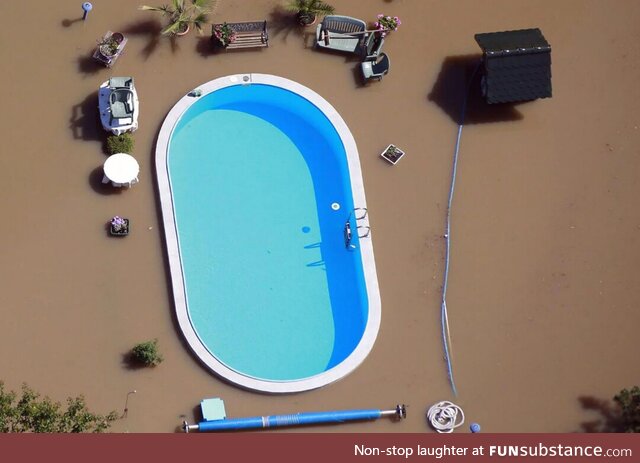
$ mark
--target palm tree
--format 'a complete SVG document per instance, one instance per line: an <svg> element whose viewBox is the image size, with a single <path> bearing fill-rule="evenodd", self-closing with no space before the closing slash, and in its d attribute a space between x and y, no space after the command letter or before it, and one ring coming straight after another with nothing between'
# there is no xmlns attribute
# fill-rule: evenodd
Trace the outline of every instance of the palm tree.
<svg viewBox="0 0 640 463"><path fill-rule="evenodd" d="M188 31L191 25L195 26L198 31L202 33L203 27L207 20L207 15L212 9L212 0L172 0L170 5L154 6L140 6L141 10L155 11L159 12L168 17L169 23L161 32L164 35L183 35Z"/></svg>
<svg viewBox="0 0 640 463"><path fill-rule="evenodd" d="M319 16L332 15L335 11L334 7L320 0L291 0L285 6L286 9L296 13L297 18L301 25L308 25L314 23L318 15Z"/></svg>

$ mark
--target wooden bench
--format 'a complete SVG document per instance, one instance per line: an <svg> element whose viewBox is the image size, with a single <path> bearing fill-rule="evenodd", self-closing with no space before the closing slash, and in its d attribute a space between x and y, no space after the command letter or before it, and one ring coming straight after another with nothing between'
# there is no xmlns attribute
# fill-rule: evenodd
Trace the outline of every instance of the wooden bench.
<svg viewBox="0 0 640 463"><path fill-rule="evenodd" d="M253 22L247 22L227 23L235 33L235 40L227 45L225 49L251 48L258 47L268 47L268 40L267 21L255 21ZM216 26L222 26L222 24L214 24L212 27L212 41L217 42L214 32Z"/></svg>

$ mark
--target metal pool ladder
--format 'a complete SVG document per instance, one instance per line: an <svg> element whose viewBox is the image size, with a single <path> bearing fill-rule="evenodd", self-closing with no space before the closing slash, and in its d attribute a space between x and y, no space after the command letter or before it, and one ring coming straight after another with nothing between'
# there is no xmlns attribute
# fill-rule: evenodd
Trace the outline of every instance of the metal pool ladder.
<svg viewBox="0 0 640 463"><path fill-rule="evenodd" d="M353 235L351 224L352 216L355 220L356 230L359 239L361 239L369 237L371 230L367 220L368 214L367 208L355 207L350 213L345 223L344 229L343 233L344 233L345 248L348 250L353 250L357 247L352 243ZM365 219L367 223L364 223Z"/></svg>

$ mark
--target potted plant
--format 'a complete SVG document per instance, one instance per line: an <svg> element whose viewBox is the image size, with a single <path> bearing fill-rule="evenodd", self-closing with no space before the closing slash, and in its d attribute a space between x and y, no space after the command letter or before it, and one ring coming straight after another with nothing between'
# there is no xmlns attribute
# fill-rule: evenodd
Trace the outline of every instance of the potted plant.
<svg viewBox="0 0 640 463"><path fill-rule="evenodd" d="M118 216L114 216L109 223L109 231L112 236L125 236L129 234L130 228L129 223L129 219L120 217Z"/></svg>
<svg viewBox="0 0 640 463"><path fill-rule="evenodd" d="M383 37L390 31L396 31L401 24L401 20L396 16L393 17L381 14L377 14L377 21L373 23L375 28L380 31Z"/></svg>
<svg viewBox="0 0 640 463"><path fill-rule="evenodd" d="M335 11L334 7L320 0L290 0L285 6L286 9L296 13L296 17L299 23L304 26L314 24L318 16L332 15Z"/></svg>
<svg viewBox="0 0 640 463"><path fill-rule="evenodd" d="M202 34L203 27L207 20L207 15L211 10L211 6L212 0L172 0L170 5L154 6L148 6L144 5L140 7L141 10L156 11L167 17L169 24L160 32L164 35L178 36L185 35L189 30L192 24Z"/></svg>
<svg viewBox="0 0 640 463"><path fill-rule="evenodd" d="M101 54L106 58L111 58L117 54L118 49L120 45L124 39L124 35L116 32L106 36L102 38L99 42L98 47Z"/></svg>
<svg viewBox="0 0 640 463"><path fill-rule="evenodd" d="M213 28L213 34L218 43L222 46L225 47L234 42L236 38L236 33L229 24L225 22L226 23L215 25Z"/></svg>
<svg viewBox="0 0 640 463"><path fill-rule="evenodd" d="M390 144L381 154L382 157L390 163L395 165L400 159L405 154L404 151L392 144Z"/></svg>

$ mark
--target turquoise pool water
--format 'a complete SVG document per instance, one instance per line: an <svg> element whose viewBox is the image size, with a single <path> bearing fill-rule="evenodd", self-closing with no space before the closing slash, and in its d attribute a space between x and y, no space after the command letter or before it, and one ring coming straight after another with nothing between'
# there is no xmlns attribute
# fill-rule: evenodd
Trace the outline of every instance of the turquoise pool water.
<svg viewBox="0 0 640 463"><path fill-rule="evenodd" d="M200 341L215 358L232 370L251 377L272 381L292 381L317 375L339 364L353 352L363 335L368 318L368 300L357 236L354 251L345 247L343 229L354 207L345 148L335 128L322 111L300 95L272 85L253 84L228 86L202 97L185 112L173 130L167 160L189 317Z"/></svg>

